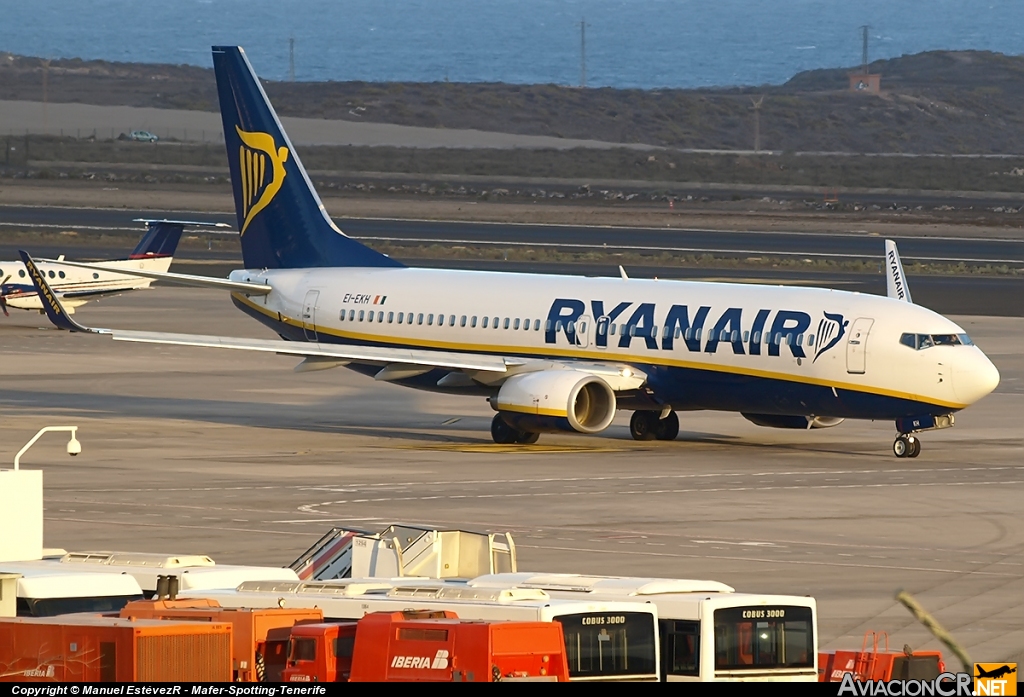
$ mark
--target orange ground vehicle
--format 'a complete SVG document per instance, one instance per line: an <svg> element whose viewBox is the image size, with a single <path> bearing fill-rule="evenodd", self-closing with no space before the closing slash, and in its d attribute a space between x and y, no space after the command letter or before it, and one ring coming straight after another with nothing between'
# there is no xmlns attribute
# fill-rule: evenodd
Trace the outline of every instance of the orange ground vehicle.
<svg viewBox="0 0 1024 697"><path fill-rule="evenodd" d="M120 612L121 618L214 622L227 623L232 626L232 680L238 682L279 682L285 663L288 641L293 626L302 623L318 623L324 621L320 609L294 608L222 608L216 600L204 599L182 600L141 600L128 603Z"/></svg>
<svg viewBox="0 0 1024 697"><path fill-rule="evenodd" d="M867 631L864 637L860 651L839 650L830 652L819 652L818 657L819 682L841 682L846 673L851 673L856 681L923 679L934 679L946 670L940 651L912 651L907 647L900 651L889 651L888 633ZM884 647L879 651L879 645L882 641Z"/></svg>
<svg viewBox="0 0 1024 697"><path fill-rule="evenodd" d="M131 620L90 615L67 615L41 618L5 618L0 621L0 681L63 682L222 682L231 680L231 628L230 624L203 622L186 623L149 620Z"/></svg>
<svg viewBox="0 0 1024 697"><path fill-rule="evenodd" d="M282 680L293 682L376 681L419 681L470 682L523 680L546 681L569 681L561 624L554 622L495 622L459 620L453 612L381 612L368 614L357 622L296 625L292 631L291 650Z"/></svg>

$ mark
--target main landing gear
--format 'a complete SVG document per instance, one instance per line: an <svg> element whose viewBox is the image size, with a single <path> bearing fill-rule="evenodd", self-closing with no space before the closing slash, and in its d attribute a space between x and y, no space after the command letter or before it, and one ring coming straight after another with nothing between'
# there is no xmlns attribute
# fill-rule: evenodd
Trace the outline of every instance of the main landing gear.
<svg viewBox="0 0 1024 697"><path fill-rule="evenodd" d="M921 444L920 440L911 434L900 434L895 440L893 446L893 451L897 458L915 458L921 453Z"/></svg>
<svg viewBox="0 0 1024 697"><path fill-rule="evenodd" d="M501 418L500 414L495 414L491 426L491 435L495 443L508 445L517 444L532 444L538 442L540 433L523 432L513 428Z"/></svg>
<svg viewBox="0 0 1024 697"><path fill-rule="evenodd" d="M679 432L679 422L677 414L673 411L669 411L663 419L658 411L635 411L631 417L630 426L630 432L633 438L638 441L661 440L674 440Z"/></svg>

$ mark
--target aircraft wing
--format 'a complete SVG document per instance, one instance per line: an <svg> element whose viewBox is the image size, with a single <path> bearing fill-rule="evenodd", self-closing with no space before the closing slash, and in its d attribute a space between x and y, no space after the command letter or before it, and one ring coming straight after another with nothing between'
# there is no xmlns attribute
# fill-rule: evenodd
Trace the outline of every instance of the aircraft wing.
<svg viewBox="0 0 1024 697"><path fill-rule="evenodd" d="M175 284L196 287L212 288L245 293L251 295L266 295L272 291L272 287L268 285L195 275L108 266L101 263L90 263L49 260L42 260L68 266L105 271L119 274L153 279Z"/></svg>
<svg viewBox="0 0 1024 697"><path fill-rule="evenodd" d="M111 335L115 341L121 341L242 350L272 353L319 359L334 359L353 362L391 364L493 372L503 372L507 370L505 359L499 356L480 355L464 353L382 347L367 347L260 339L108 329L97 332Z"/></svg>

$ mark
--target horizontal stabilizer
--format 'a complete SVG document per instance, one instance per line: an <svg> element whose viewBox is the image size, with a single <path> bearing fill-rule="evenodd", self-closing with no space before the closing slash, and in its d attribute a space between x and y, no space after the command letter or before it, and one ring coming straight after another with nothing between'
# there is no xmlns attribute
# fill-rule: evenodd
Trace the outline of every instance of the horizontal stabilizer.
<svg viewBox="0 0 1024 697"><path fill-rule="evenodd" d="M187 274L182 274L108 266L98 263L89 263L62 261L64 265L146 278L163 281L174 284L187 286L217 289L244 293L250 295L268 295L273 290L270 285L245 282Z"/></svg>
<svg viewBox="0 0 1024 697"><path fill-rule="evenodd" d="M885 252L887 272L887 297L902 300L909 303L913 303L910 293L903 267L895 242L891 240L885 240Z"/></svg>

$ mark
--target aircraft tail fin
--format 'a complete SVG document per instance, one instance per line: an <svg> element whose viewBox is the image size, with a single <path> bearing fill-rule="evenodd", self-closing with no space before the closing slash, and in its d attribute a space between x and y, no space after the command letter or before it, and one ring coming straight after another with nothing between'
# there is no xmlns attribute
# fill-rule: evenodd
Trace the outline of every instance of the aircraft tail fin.
<svg viewBox="0 0 1024 697"><path fill-rule="evenodd" d="M885 240L885 259L887 270L887 297L902 300L909 303L913 303L900 257L895 242L891 240Z"/></svg>
<svg viewBox="0 0 1024 697"><path fill-rule="evenodd" d="M173 257L185 227L204 227L229 228L230 226L224 223L159 219L135 219L134 222L141 222L147 224L147 231L130 254L129 259L141 259L159 257Z"/></svg>
<svg viewBox="0 0 1024 697"><path fill-rule="evenodd" d="M238 46L216 46L212 49L214 66L244 263L249 268L367 267L399 267L403 265L345 236L330 219L244 52Z"/></svg>
<svg viewBox="0 0 1024 697"><path fill-rule="evenodd" d="M185 225L170 221L146 220L148 230L130 254L128 259L138 259L156 257L172 256L175 252Z"/></svg>

